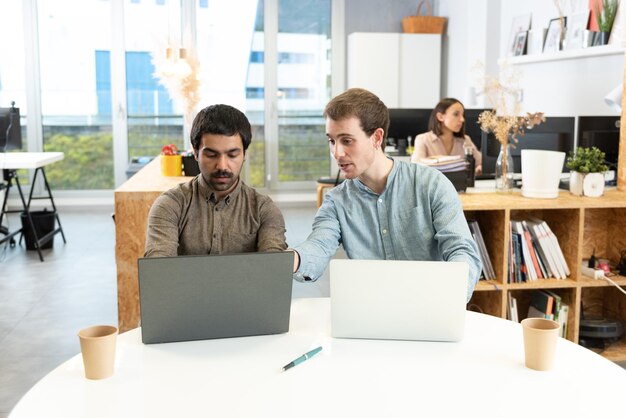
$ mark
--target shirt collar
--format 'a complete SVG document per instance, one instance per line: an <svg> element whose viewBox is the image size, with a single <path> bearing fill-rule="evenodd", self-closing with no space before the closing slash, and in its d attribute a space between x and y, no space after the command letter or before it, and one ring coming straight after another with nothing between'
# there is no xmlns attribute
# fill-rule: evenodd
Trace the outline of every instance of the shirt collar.
<svg viewBox="0 0 626 418"><path fill-rule="evenodd" d="M208 202L218 203L215 195L215 191L205 180L201 173L198 177L198 181L200 193L202 198ZM242 187L242 181L239 177L236 187L226 196L221 200L227 205L229 205L231 201L235 199L240 192Z"/></svg>
<svg viewBox="0 0 626 418"><path fill-rule="evenodd" d="M384 195L387 190L392 183L395 177L397 170L398 165L398 161L397 161L390 157L386 156L393 161L393 165L391 170L388 175L386 183L385 188L381 194L379 195L373 191L361 181L358 177L353 180L359 189L368 193L376 196L380 196Z"/></svg>

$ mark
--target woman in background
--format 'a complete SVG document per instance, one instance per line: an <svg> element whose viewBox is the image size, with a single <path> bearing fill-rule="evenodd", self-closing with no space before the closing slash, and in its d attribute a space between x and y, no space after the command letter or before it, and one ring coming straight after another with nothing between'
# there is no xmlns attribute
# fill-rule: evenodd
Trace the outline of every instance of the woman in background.
<svg viewBox="0 0 626 418"><path fill-rule="evenodd" d="M482 171L482 156L472 141L469 136L465 135L464 105L458 100L453 98L443 98L436 106L431 113L429 121L429 132L418 135L415 139L414 146L414 151L411 161L418 164L422 158L438 155L458 155L465 158L465 148L470 149L475 159L475 173L479 175Z"/></svg>

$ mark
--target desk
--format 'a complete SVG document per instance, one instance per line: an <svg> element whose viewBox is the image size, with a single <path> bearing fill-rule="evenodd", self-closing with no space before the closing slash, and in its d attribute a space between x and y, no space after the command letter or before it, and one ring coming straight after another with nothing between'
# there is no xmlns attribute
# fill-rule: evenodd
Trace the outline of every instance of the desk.
<svg viewBox="0 0 626 418"><path fill-rule="evenodd" d="M25 213L34 236L35 246L41 261L44 261L40 247L52 239L56 233L61 233L64 243L66 242L64 234L44 169L45 166L63 159L65 154L61 152L17 152L15 153L4 153L0 154L0 167L3 171L3 177L7 184L6 190L0 214L0 225L5 214L12 213ZM58 227L43 237L39 237L34 226L33 219L31 215L30 206L33 199L46 199L50 200ZM31 185L35 184L39 173L41 173L44 183L47 196L33 197L34 186L31 188L27 202L24 196L17 172L18 169L35 169ZM22 204L22 209L18 210L6 210L7 203L10 190L14 182L17 187ZM0 244L8 240L12 242L14 236L23 232L23 227L11 232L7 231L2 231L6 236L0 240Z"/></svg>
<svg viewBox="0 0 626 418"><path fill-rule="evenodd" d="M547 417L624 416L626 412L623 396L626 385L626 371L608 360L566 340L558 338L555 368L547 373L524 368L522 333L520 324L468 311L464 341L457 343L334 339L330 338L330 304L328 298L295 299L292 304L290 333L277 335L151 345L142 345L139 328L118 336L116 372L113 377L98 382L84 379L80 355L73 357L41 380L22 398L11 414L11 418L46 416L51 417L189 417L396 417L400 416L491 417ZM284 373L279 372L280 367L319 344L325 347L320 354Z"/></svg>

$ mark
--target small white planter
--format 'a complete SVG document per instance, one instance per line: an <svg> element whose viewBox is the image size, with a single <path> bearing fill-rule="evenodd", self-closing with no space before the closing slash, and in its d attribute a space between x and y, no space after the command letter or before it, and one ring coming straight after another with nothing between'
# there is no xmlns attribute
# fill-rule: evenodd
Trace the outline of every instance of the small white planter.
<svg viewBox="0 0 626 418"><path fill-rule="evenodd" d="M572 171L570 174L569 189L572 194L579 196L598 197L603 195L605 179L604 178L604 173L588 173L586 174Z"/></svg>

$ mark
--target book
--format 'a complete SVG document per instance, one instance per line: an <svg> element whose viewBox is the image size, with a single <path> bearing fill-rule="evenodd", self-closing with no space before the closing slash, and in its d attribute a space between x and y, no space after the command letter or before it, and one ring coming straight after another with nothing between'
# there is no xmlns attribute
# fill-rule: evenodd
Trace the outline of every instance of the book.
<svg viewBox="0 0 626 418"><path fill-rule="evenodd" d="M522 253L522 263L527 276L527 281L532 281L537 280L538 277L535 271L532 261L528 245L521 222L512 220L511 219L512 227L518 235L520 241Z"/></svg>
<svg viewBox="0 0 626 418"><path fill-rule="evenodd" d="M445 163L460 161L464 162L464 158L462 156L454 155L433 155L433 156L421 158L420 162L427 165L434 165L438 164Z"/></svg>
<svg viewBox="0 0 626 418"><path fill-rule="evenodd" d="M569 306L567 304L561 303L560 309L558 315L558 319L557 321L560 325L561 323L560 336L566 339L567 335L569 310Z"/></svg>
<svg viewBox="0 0 626 418"><path fill-rule="evenodd" d="M550 239L551 239L556 250L557 257L563 269L564 274L564 278L570 275L570 271L568 267L567 262L565 258L557 238L548 225L544 220L542 224L546 231Z"/></svg>
<svg viewBox="0 0 626 418"><path fill-rule="evenodd" d="M533 290L531 293L531 297L529 309L529 316L532 310L533 315L537 315L537 311L542 314L544 318L550 319L554 319L553 305L554 307L554 298L543 290Z"/></svg>
<svg viewBox="0 0 626 418"><path fill-rule="evenodd" d="M468 223L474 239L479 249L480 256L483 263L483 274L486 280L495 280L496 278L495 271L491 262L478 222L475 220L469 220Z"/></svg>
<svg viewBox="0 0 626 418"><path fill-rule="evenodd" d="M528 225L527 221L523 221L523 225L528 232L532 242L533 247L540 270L543 278L547 278L551 276L548 268L545 254L544 254L538 239L533 228L529 225Z"/></svg>
<svg viewBox="0 0 626 418"><path fill-rule="evenodd" d="M536 278L540 279L544 278L541 268L540 268L533 242L529 232L525 221L520 222L529 251L532 263L536 274Z"/></svg>
<svg viewBox="0 0 626 418"><path fill-rule="evenodd" d="M529 226L529 230L536 236L542 251L540 252L544 255L548 270L550 271L549 276L556 278L562 278L559 271L551 248L552 244L545 231L541 226L540 221L534 221L528 220L527 225Z"/></svg>
<svg viewBox="0 0 626 418"><path fill-rule="evenodd" d="M516 322L519 322L519 320L517 308L517 302L516 298L511 295L511 293L509 293L508 306L508 314L509 320Z"/></svg>

